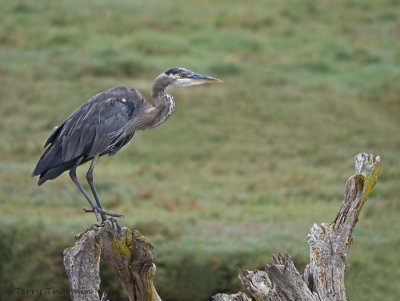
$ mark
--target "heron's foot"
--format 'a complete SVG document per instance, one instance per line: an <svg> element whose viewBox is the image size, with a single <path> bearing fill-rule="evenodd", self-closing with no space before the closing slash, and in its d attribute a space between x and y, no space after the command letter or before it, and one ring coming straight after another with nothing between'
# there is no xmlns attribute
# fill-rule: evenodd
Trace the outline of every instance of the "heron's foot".
<svg viewBox="0 0 400 301"><path fill-rule="evenodd" d="M112 217L117 217L115 218L124 217L122 216L124 215L111 212L106 211L96 206L91 209L83 209L84 212L89 213L95 213L97 221L98 220L99 220L98 216L101 215L102 221L103 223L107 218L107 216Z"/></svg>
<svg viewBox="0 0 400 301"><path fill-rule="evenodd" d="M108 220L111 224L111 225L113 228L114 229L119 233L121 233L122 228L121 227L118 222L119 221L115 219L111 217L111 218L108 219Z"/></svg>

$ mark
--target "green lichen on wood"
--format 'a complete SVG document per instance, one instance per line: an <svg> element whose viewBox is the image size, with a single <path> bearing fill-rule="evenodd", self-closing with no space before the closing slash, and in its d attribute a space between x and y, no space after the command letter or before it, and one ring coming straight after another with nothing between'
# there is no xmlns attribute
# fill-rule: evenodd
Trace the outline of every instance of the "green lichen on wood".
<svg viewBox="0 0 400 301"><path fill-rule="evenodd" d="M155 287L153 283L152 277L153 278L152 276L149 280L150 282L151 292L150 301L156 301L157 299L157 295Z"/></svg>
<svg viewBox="0 0 400 301"><path fill-rule="evenodd" d="M364 182L363 197L366 198L372 190L375 185L377 182L381 167L381 165L380 161L374 161L371 169L364 177Z"/></svg>
<svg viewBox="0 0 400 301"><path fill-rule="evenodd" d="M381 165L381 156L375 156L372 154L360 153L355 156L355 173L363 176L363 190L362 195L365 200L377 182L380 171Z"/></svg>
<svg viewBox="0 0 400 301"><path fill-rule="evenodd" d="M114 237L112 241L112 244L113 246L119 254L122 254L126 256L127 257L132 257L132 253L130 248L132 244L132 235L131 231L126 231L120 236L122 237Z"/></svg>
<svg viewBox="0 0 400 301"><path fill-rule="evenodd" d="M102 240L100 236L99 235L95 235L94 238L94 243L99 246L103 245L102 244ZM96 253L96 261L99 262L101 257L101 251L100 251Z"/></svg>
<svg viewBox="0 0 400 301"><path fill-rule="evenodd" d="M133 236L135 240L141 243L142 243L146 250L154 251L154 246L142 235L141 235L139 231L135 230L133 230Z"/></svg>

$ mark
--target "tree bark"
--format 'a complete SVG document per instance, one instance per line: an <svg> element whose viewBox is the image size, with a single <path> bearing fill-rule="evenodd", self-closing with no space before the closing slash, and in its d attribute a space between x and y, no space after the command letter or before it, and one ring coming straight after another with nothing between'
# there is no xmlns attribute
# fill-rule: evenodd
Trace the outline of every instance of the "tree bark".
<svg viewBox="0 0 400 301"><path fill-rule="evenodd" d="M291 257L285 253L280 253L272 258L272 262L262 271L242 271L239 276L243 285L255 300L286 301L347 301L344 280L347 255L352 238L352 233L361 211L368 195L376 183L380 168L380 157L362 153L355 156L355 174L348 179L345 188L345 195L340 209L335 219L330 224L313 225L307 238L310 249L310 263L306 266L303 276L298 272ZM121 228L114 220L107 220L102 226L93 226L78 236L74 247L68 248L64 251L64 264L69 280L72 300L106 301L105 293L100 300L99 291L100 287L99 262L101 257L109 267L110 266L119 279L130 301L162 301L155 289L153 281L156 269L154 248L139 232L125 227ZM241 292L236 294L217 294L212 298L216 301L248 301L253 300L245 294Z"/></svg>
<svg viewBox="0 0 400 301"><path fill-rule="evenodd" d="M108 266L112 269L119 279L130 301L162 301L157 293L153 283L156 267L154 263L155 255L153 246L136 230L132 231L125 227L121 228L114 220L107 220L103 225L99 226L95 225L90 228L84 233L80 234L76 237L77 241L74 247L68 248L64 251L64 265L69 279L71 299L74 301L106 301L106 296L104 293L101 300L98 292L100 288L99 263L101 257Z"/></svg>
<svg viewBox="0 0 400 301"><path fill-rule="evenodd" d="M296 269L290 256L284 252L273 257L271 264L267 265L264 271L241 271L239 278L246 289L255 300L282 301L347 301L344 277L347 255L352 239L352 233L367 197L376 183L380 169L380 157L362 153L355 156L355 174L349 178L345 186L345 196L336 218L330 224L313 225L307 238L310 248L310 262L306 267L302 277ZM219 294L213 297L215 301L247 300L242 296L238 299L237 295Z"/></svg>

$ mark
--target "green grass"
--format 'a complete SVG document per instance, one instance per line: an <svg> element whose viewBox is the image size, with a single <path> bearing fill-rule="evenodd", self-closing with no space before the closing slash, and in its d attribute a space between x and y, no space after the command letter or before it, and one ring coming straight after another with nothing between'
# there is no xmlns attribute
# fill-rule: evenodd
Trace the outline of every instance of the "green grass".
<svg viewBox="0 0 400 301"><path fill-rule="evenodd" d="M400 273L398 265L399 236L400 152L400 55L399 32L400 2L395 0L373 1L340 0L335 2L295 1L92 1L17 1L1 1L0 50L0 300L36 300L28 296L6 295L6 287L44 288L51 286L67 289L67 283L62 264L62 250L73 243L73 236L94 222L94 218L81 212L86 203L66 175L39 188L30 175L50 131L81 103L101 90L118 85L136 86L148 99L153 77L171 67L180 66L222 78L225 84L191 89L170 88L177 103L177 110L167 123L156 129L138 133L133 142L115 157L101 159L94 174L105 208L125 214L123 223L136 228L149 237L157 251L157 286L164 301L207 300L216 292L239 290L238 269L262 268L274 252L287 250L301 269L308 261L306 236L313 223L327 222L333 219L339 207L346 178L352 174L353 156L360 151L376 153L383 157L382 175L360 218L350 252L346 282L350 300L398 300ZM120 288L109 271L103 269L103 285L112 300L122 300ZM68 296L43 294L40 300L68 300Z"/></svg>

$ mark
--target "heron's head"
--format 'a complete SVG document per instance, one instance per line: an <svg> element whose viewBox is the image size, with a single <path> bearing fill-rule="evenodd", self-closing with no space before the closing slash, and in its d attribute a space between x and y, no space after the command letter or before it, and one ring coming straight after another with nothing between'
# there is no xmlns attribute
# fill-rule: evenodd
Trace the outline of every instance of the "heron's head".
<svg viewBox="0 0 400 301"><path fill-rule="evenodd" d="M197 85L210 84L222 82L222 80L206 75L199 74L187 69L181 68L172 68L168 70L164 73L168 78L171 81L170 84L180 86L193 86Z"/></svg>

